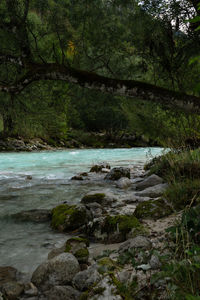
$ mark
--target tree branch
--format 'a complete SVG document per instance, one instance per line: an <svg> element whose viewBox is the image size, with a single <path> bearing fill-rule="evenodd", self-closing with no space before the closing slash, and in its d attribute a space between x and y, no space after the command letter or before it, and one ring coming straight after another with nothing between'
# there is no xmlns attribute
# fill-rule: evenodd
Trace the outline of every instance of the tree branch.
<svg viewBox="0 0 200 300"><path fill-rule="evenodd" d="M58 80L65 81L70 83L77 84L82 87L116 95L126 96L143 100L150 101L161 104L168 108L172 107L172 108L176 107L187 112L200 113L200 98L191 95L183 94L150 84L132 80L122 80L109 78L93 73L76 69L62 65L51 63L47 64L29 64L29 72L17 82L9 86L1 85L0 87L0 91L18 94L28 85L35 81L44 80Z"/></svg>

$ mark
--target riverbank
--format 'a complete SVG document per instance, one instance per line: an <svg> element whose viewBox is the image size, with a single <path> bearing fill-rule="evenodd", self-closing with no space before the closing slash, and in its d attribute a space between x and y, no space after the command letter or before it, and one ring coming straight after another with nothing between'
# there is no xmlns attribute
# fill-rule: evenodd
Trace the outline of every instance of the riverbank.
<svg viewBox="0 0 200 300"><path fill-rule="evenodd" d="M132 134L124 134L120 136L116 136L112 137L105 134L99 133L89 133L85 132L73 131L66 139L60 140L51 139L33 138L34 139L19 137L16 138L12 137L6 137L0 139L0 152L10 151L13 152L27 151L28 152L34 151L49 150L53 150L72 149L77 148L81 149L88 148L120 148L143 147L151 147L160 146L157 142L152 140L148 138L143 135L139 136Z"/></svg>

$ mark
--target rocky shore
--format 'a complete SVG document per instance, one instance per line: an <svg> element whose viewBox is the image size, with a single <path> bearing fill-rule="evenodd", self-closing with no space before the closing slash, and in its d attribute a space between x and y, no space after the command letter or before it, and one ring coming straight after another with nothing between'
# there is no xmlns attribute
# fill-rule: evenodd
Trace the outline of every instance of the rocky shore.
<svg viewBox="0 0 200 300"><path fill-rule="evenodd" d="M105 135L97 133L85 133L84 137L79 136L75 137L71 136L65 140L61 141L56 141L52 139L47 140L39 138L28 139L20 137L15 138L11 137L4 138L0 138L0 152L5 151L17 152L21 151L25 151L29 152L33 151L50 150L56 150L70 148L68 149L79 148L121 148L140 147L144 147L159 146L158 143L142 135L140 136L125 134L121 137L111 138Z"/></svg>
<svg viewBox="0 0 200 300"><path fill-rule="evenodd" d="M175 213L173 207L166 200L163 195L166 189L167 185L162 178L154 174L150 175L140 167L130 168L117 167L112 169L108 163L103 163L92 167L90 171L78 174L70 179L78 182L97 181L109 183L115 187L117 193L111 193L105 189L95 190L83 196L78 205L72 205L66 202L62 203L51 210L38 210L22 212L14 216L20 220L28 220L32 222L50 222L53 230L70 233L72 237L67 240L62 247L51 250L46 261L39 265L32 275L30 282L24 282L19 272L11 267L0 267L0 299L8 300L12 299L31 300L82 300L89 299L93 300L138 299L167 299L166 288L167 280L151 280L160 272L162 265L162 257L168 255L170 243L165 229L172 225L179 215Z"/></svg>

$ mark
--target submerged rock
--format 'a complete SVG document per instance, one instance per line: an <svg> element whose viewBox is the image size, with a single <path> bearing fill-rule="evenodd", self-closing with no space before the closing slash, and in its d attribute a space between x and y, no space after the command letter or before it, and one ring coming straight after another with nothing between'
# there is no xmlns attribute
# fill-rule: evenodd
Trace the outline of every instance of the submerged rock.
<svg viewBox="0 0 200 300"><path fill-rule="evenodd" d="M14 268L9 266L4 266L6 267L0 267L0 285L9 281L16 281L17 279L17 271L18 273L17 269Z"/></svg>
<svg viewBox="0 0 200 300"><path fill-rule="evenodd" d="M75 205L61 204L53 209L52 212L52 219L51 224L54 229L58 229L60 231L70 231L78 229L82 226L87 224L91 218L91 213L87 210L85 206L81 205Z"/></svg>
<svg viewBox="0 0 200 300"><path fill-rule="evenodd" d="M166 203L164 199L160 198L162 199L150 200L139 203L136 208L135 213L134 213L136 217L140 219L144 219L147 218L156 220L163 217L167 216L173 213L173 211L171 207Z"/></svg>
<svg viewBox="0 0 200 300"><path fill-rule="evenodd" d="M113 194L111 193L100 191L92 191L87 194L81 199L81 203L86 204L86 205L91 203L95 202L99 204L104 206L108 206L112 204L112 203L117 201L117 200Z"/></svg>
<svg viewBox="0 0 200 300"><path fill-rule="evenodd" d="M45 222L50 221L51 217L51 210L45 209L32 209L34 210L22 211L12 216L18 220L27 222L27 221L39 223L41 222Z"/></svg>
<svg viewBox="0 0 200 300"><path fill-rule="evenodd" d="M70 283L75 275L80 271L80 267L78 262L76 258L70 253L62 253L54 258L46 261L39 266L34 272L31 280L39 290L43 290L43 291L47 290L52 287L58 285L66 285Z"/></svg>
<svg viewBox="0 0 200 300"><path fill-rule="evenodd" d="M104 179L107 180L118 180L122 177L126 177L130 179L130 169L128 168L121 167L117 167L112 169L111 170L107 175L106 175Z"/></svg>

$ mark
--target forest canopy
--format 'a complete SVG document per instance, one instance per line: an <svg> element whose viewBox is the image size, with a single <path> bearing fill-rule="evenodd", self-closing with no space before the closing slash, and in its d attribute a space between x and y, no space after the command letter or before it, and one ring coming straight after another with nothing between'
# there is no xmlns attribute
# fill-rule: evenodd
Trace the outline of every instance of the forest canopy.
<svg viewBox="0 0 200 300"><path fill-rule="evenodd" d="M90 131L111 131L126 129L134 130L142 120L149 118L151 124L155 114L157 119L168 120L171 125L175 118L171 112L169 119L167 111L163 111L159 105L172 108L177 108L189 112L198 113L200 105L199 90L199 56L200 44L199 33L200 12L197 0L168 1L146 0L142 1L130 0L114 0L110 1L98 0L50 0L46 1L30 0L2 0L0 4L0 34L1 38L0 51L0 104L4 130L8 134L14 133L25 134L19 121L20 116L23 116L24 128L32 127L32 131L39 132L47 128L48 134L53 137L60 132L66 132L67 126ZM187 128L188 118L182 117ZM174 126L165 124L165 128ZM112 120L109 125L109 115ZM95 90L100 92L93 92L88 90ZM154 107L153 102L159 104ZM144 107L143 101L147 101Z"/></svg>

